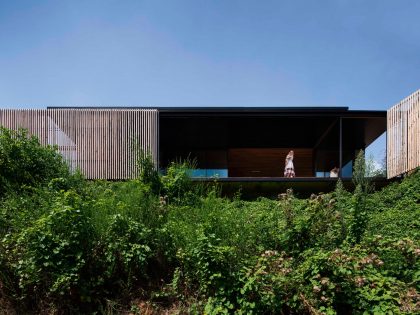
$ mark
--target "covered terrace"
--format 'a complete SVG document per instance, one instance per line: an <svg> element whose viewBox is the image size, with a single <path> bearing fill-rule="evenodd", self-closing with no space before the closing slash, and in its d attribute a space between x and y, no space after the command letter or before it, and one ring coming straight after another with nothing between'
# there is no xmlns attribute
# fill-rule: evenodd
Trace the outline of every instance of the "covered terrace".
<svg viewBox="0 0 420 315"><path fill-rule="evenodd" d="M334 181L330 176L330 170L337 166L340 170L339 176L345 180L351 178L353 163L358 151L365 148L386 131L386 111L358 111L350 110L346 107L274 108L211 108L159 108L159 167L164 170L171 161L189 158L196 161L197 169L193 171L193 177L200 181L213 180L216 176L219 182L252 186L255 191L255 187L269 182L271 186L289 185L307 187L310 183L325 183L317 186L322 190L330 186L325 184ZM283 178L285 158L290 149L295 152L294 162L296 179Z"/></svg>

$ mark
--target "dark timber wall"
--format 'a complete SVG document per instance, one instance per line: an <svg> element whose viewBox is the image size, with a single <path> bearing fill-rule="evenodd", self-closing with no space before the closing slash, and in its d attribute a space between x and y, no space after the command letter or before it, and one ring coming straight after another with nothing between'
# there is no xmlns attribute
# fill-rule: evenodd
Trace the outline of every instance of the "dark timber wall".
<svg viewBox="0 0 420 315"><path fill-rule="evenodd" d="M229 177L283 177L284 175L285 158L290 150L291 149L277 148L233 148L228 150L228 161ZM313 169L313 149L300 149L293 148L294 154L294 163L296 176L301 177L310 177L314 176Z"/></svg>

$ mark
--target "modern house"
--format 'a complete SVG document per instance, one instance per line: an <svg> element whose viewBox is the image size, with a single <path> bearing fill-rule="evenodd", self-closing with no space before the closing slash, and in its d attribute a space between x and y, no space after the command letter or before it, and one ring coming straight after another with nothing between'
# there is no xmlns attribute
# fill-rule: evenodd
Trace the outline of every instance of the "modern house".
<svg viewBox="0 0 420 315"><path fill-rule="evenodd" d="M14 129L21 127L40 138L42 144L57 145L59 150L72 168L78 168L90 179L103 179L120 180L135 177L135 163L140 149L150 152L158 168L164 171L171 161L189 158L196 161L197 167L192 174L198 180L212 180L216 177L236 189L247 185L257 190L257 186L273 187L277 191L287 186L306 187L317 185L318 190L330 190L337 179L328 178L333 167L340 168L339 176L345 180L351 177L353 163L358 151L365 148L388 129L388 163L394 173L388 173L388 177L396 176L420 165L418 154L419 129L419 90L388 111L354 110L350 110L346 107L254 107L250 108L232 107L204 107L126 108L51 107L40 110L0 110L0 125ZM285 156L291 149L295 152L294 162L296 179L283 178ZM410 155L405 169L394 170Z"/></svg>
<svg viewBox="0 0 420 315"><path fill-rule="evenodd" d="M198 168L197 176L210 177L216 174L222 178L267 178L283 177L285 157L291 149L295 154L294 161L296 176L308 178L315 177L329 177L330 170L335 167L342 169L341 177L351 177L352 163L358 151L365 148L386 131L386 111L352 111L347 108L160 108L159 113L159 164L164 169L172 160L189 158L196 159Z"/></svg>

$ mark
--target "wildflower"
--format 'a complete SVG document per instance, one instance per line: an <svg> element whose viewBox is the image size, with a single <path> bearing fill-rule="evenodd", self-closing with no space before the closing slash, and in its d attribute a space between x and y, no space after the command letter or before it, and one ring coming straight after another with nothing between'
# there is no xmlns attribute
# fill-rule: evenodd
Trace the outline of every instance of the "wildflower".
<svg viewBox="0 0 420 315"><path fill-rule="evenodd" d="M313 292L318 293L322 290L321 289L319 286L313 286Z"/></svg>
<svg viewBox="0 0 420 315"><path fill-rule="evenodd" d="M375 262L377 266L381 266L385 263L381 260L380 259L376 260L376 262Z"/></svg>
<svg viewBox="0 0 420 315"><path fill-rule="evenodd" d="M363 277L357 277L355 280L357 288L358 287L362 287L365 283L366 279Z"/></svg>
<svg viewBox="0 0 420 315"><path fill-rule="evenodd" d="M283 274L288 274L293 271L292 270L291 268L282 268L281 271Z"/></svg>
<svg viewBox="0 0 420 315"><path fill-rule="evenodd" d="M407 297L412 298L416 298L418 295L415 289L414 288L410 288L407 292Z"/></svg>
<svg viewBox="0 0 420 315"><path fill-rule="evenodd" d="M269 257L277 255L277 251L269 250L267 250L260 256L265 257Z"/></svg>
<svg viewBox="0 0 420 315"><path fill-rule="evenodd" d="M325 278L322 278L320 282L321 284L321 285L325 286L329 284L329 280L326 276Z"/></svg>
<svg viewBox="0 0 420 315"><path fill-rule="evenodd" d="M166 206L167 202L165 198L166 197L160 196L159 201L160 206L162 207Z"/></svg>

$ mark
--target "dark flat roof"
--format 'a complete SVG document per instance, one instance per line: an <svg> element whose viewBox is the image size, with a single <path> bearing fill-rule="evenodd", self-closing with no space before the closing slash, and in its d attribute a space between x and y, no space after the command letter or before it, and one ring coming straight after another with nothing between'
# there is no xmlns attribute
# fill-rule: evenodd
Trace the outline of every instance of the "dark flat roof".
<svg viewBox="0 0 420 315"><path fill-rule="evenodd" d="M347 107L158 107L157 109L161 112L225 112L233 113L238 112L252 112L250 113L259 112L345 112L350 109Z"/></svg>
<svg viewBox="0 0 420 315"><path fill-rule="evenodd" d="M338 115L364 117L386 117L386 110L351 110L347 107L96 107L92 106L68 107L46 107L49 109L110 109L155 109L165 116L177 115L199 115L197 116L206 115L265 115L269 114L274 115L294 114L299 115Z"/></svg>

